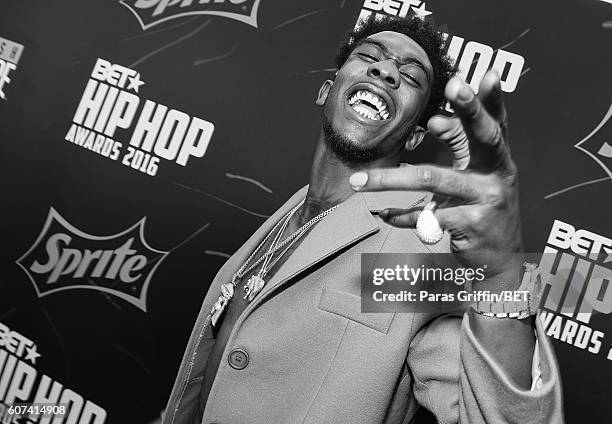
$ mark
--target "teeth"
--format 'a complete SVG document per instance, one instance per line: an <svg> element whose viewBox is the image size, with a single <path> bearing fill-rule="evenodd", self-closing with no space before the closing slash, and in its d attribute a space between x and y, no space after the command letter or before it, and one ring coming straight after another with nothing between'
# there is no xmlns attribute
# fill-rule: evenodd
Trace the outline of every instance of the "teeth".
<svg viewBox="0 0 612 424"><path fill-rule="evenodd" d="M378 114L372 112L369 108L361 104L356 106L353 109L361 115L369 119L374 120L379 120Z"/></svg>
<svg viewBox="0 0 612 424"><path fill-rule="evenodd" d="M382 119L387 120L390 116L387 104L383 99L367 90L359 90L349 98L349 105L355 110L363 116L369 119L377 120ZM379 113L374 113L366 107L362 105L354 106L358 101L366 101L376 107Z"/></svg>

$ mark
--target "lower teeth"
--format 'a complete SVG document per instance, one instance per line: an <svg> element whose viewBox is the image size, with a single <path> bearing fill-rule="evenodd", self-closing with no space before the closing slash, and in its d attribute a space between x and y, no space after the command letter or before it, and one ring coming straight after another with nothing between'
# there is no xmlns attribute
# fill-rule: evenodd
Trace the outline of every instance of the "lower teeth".
<svg viewBox="0 0 612 424"><path fill-rule="evenodd" d="M380 120L383 118L378 114L370 113L369 111L365 111L361 109L352 108L354 110L362 116L371 120Z"/></svg>

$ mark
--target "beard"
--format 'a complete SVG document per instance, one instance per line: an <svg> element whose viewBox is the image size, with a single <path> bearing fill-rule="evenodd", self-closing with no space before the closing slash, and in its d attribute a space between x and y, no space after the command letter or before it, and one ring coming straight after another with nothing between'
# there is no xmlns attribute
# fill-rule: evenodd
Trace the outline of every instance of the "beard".
<svg viewBox="0 0 612 424"><path fill-rule="evenodd" d="M384 156L384 152L377 146L371 147L365 147L351 141L349 138L335 130L324 112L323 117L323 130L326 143L340 160L344 163L351 166L362 165L371 162Z"/></svg>

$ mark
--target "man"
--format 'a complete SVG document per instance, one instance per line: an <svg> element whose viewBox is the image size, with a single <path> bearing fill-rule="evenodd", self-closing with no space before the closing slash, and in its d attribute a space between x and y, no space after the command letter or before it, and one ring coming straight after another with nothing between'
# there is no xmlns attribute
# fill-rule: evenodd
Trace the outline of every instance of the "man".
<svg viewBox="0 0 612 424"><path fill-rule="evenodd" d="M516 171L506 140L506 119L497 74L488 73L481 84L478 97L453 74L448 59L442 54L442 35L428 23L412 18L405 20L370 20L349 37L339 53L336 78L323 83L315 103L323 108L323 123L316 149L309 185L296 193L224 265L212 283L192 332L163 420L164 424L219 423L409 423L420 406L430 409L440 423L562 423L560 383L554 356L539 322L531 316L521 319L490 317L473 310L462 315L418 313L362 313L360 297L360 253L419 253L451 251L464 266L488 266L487 278L473 287L495 291L517 289L521 265L513 259L521 248ZM434 166L398 166L401 150L415 148L423 138L425 125L433 135L452 145L467 135L472 153L467 171ZM436 244L425 244L413 229L431 193L452 199L433 212L447 236ZM458 117L432 116L447 97Z"/></svg>

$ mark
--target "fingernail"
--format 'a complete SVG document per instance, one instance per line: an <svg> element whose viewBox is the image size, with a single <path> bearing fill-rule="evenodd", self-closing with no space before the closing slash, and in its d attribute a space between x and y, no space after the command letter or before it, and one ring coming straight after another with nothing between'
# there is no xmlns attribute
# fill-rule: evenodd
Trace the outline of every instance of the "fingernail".
<svg viewBox="0 0 612 424"><path fill-rule="evenodd" d="M463 102L466 102L472 99L473 93L471 89L467 85L463 84L459 89L457 93L458 99Z"/></svg>
<svg viewBox="0 0 612 424"><path fill-rule="evenodd" d="M379 212L379 216L384 220L388 220L387 219L389 215L389 211L388 209L384 209Z"/></svg>
<svg viewBox="0 0 612 424"><path fill-rule="evenodd" d="M364 172L358 172L353 174L352 174L349 179L349 183L354 190L358 190L360 189L367 183L368 179L368 174Z"/></svg>

